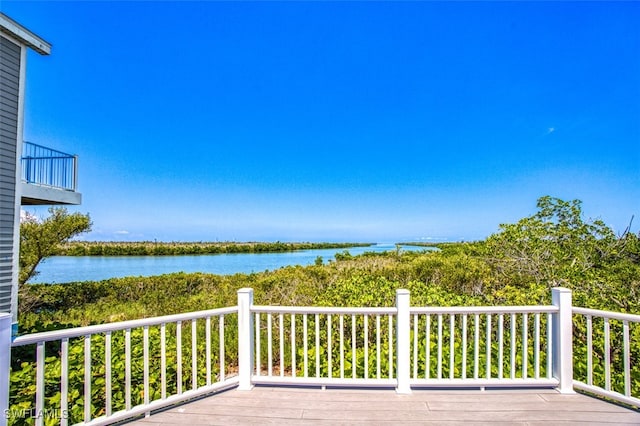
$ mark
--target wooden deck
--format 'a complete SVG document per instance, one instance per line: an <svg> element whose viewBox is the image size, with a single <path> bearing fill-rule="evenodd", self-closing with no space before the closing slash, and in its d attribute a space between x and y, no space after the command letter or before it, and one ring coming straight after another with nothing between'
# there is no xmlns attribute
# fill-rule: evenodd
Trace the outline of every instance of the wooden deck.
<svg viewBox="0 0 640 426"><path fill-rule="evenodd" d="M394 390L368 390L277 387L256 387L249 391L229 390L154 414L149 417L129 423L136 426L270 424L401 424L488 425L500 424L519 425L560 425L611 424L620 425L629 424L640 425L640 411L636 411L581 394L562 395L553 390L460 390L454 391L432 390L414 390L411 395L397 395Z"/></svg>

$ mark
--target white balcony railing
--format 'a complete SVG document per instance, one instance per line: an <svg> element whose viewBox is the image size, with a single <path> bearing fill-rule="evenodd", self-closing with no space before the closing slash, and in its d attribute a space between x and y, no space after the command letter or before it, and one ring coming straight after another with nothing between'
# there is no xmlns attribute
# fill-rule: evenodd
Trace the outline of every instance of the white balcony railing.
<svg viewBox="0 0 640 426"><path fill-rule="evenodd" d="M574 339L574 353L580 357L582 362L586 367L581 374L574 374L574 388L592 393L638 407L640 407L640 394L632 394L632 382L639 386L637 373L640 368L640 363L632 364L632 360L638 360L640 356L637 342L640 338L640 315L618 313L573 307L575 331L579 338ZM632 378L632 368L636 373L636 379ZM636 341L636 345L631 345L632 341Z"/></svg>
<svg viewBox="0 0 640 426"><path fill-rule="evenodd" d="M409 291L397 290L396 306L379 308L290 307L253 305L252 289L240 289L236 307L27 335L13 340L14 355L24 362L22 370L33 364L33 377L12 380L11 401L19 399L35 409L37 425L42 424L47 415L58 413L59 423L108 424L146 413L231 386L246 390L257 384L293 384L297 385L395 387L398 393L410 393L413 387L554 387L564 393L573 393L573 348L580 348L576 354L596 352L592 342L600 339L587 324L585 341L580 337L581 323L573 330L572 314L604 318L604 324L613 319L622 321L623 350L617 355L604 361L609 381L602 386L593 378L594 362L587 355L590 374L585 382L574 382L577 388L631 404L640 405L631 383L632 348L628 322L639 323L640 317L572 308L570 291L563 289L552 289L553 305L502 307L410 307ZM0 320L0 339L10 340L10 316ZM3 379L0 394L3 405L8 403L7 380ZM9 355L3 351L0 364L3 373L9 371ZM610 336L604 326L604 353L611 351ZM616 373L624 376L624 389L618 392ZM27 389L36 389L31 398Z"/></svg>
<svg viewBox="0 0 640 426"><path fill-rule="evenodd" d="M35 346L35 398L31 403L29 412L37 425L43 425L45 418L58 417L61 425L80 423L95 425L109 424L237 384L237 329L236 323L237 307L219 309L40 333L17 337L12 344L14 348ZM20 417L21 413L8 410L9 417ZM204 341L204 351L199 351L199 341ZM18 384L25 388L33 384L28 382ZM82 407L82 416L78 417L78 404ZM13 389L14 395L24 389Z"/></svg>

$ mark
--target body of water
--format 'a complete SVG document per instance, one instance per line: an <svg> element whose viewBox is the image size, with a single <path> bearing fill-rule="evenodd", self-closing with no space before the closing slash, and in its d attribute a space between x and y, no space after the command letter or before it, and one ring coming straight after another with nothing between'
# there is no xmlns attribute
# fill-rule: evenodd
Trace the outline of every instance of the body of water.
<svg viewBox="0 0 640 426"><path fill-rule="evenodd" d="M319 249L290 252L250 254L246 253L230 254L168 256L58 256L47 258L36 268L39 273L28 282L33 283L63 283L79 281L97 281L111 278L131 276L148 276L179 272L200 272L224 275L239 273L261 272L267 270L272 270L291 265L312 265L320 255L325 263L335 259L335 253L341 253L346 249ZM396 249L395 244L377 244L372 246L348 248L349 253L355 256L367 252L382 252ZM430 249L424 247L402 246L402 250L412 251Z"/></svg>

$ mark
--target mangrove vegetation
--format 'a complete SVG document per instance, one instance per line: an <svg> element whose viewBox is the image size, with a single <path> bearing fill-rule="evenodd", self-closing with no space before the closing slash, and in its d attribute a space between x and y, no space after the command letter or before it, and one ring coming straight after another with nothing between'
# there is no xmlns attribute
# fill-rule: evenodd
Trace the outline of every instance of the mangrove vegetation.
<svg viewBox="0 0 640 426"><path fill-rule="evenodd" d="M483 241L439 244L437 251L393 251L352 256L346 251L337 255L333 261L304 267L299 266L252 274L221 275L180 273L150 277L132 277L57 285L27 285L21 307L19 323L21 334L47 330L149 317L236 305L238 288L253 287L255 303L263 305L393 306L396 288L410 289L412 304L420 306L488 305L526 305L549 304L551 299L550 289L557 286L571 288L576 306L640 314L640 237L628 229L618 234L601 220L584 220L579 200L567 201L544 196L538 200L536 213L513 224L501 225L499 231ZM33 399L34 354L21 350L13 352L11 386L20 387L21 392L11 391L11 406L27 406ZM640 390L640 327L631 325L632 391L637 394ZM586 373L585 353L577 351L574 355L575 377L584 377ZM594 334L595 360L604 359L600 335ZM585 339L585 325L577 322L573 331L577 340ZM82 406L78 404L71 406L72 415L81 417ZM604 371L595 370L594 383L603 382ZM54 404L59 395L54 388L47 398ZM622 378L614 375L612 387L619 389ZM613 348L612 360L620 360L619 349ZM51 352L51 364L59 362ZM80 380L75 391L82 392ZM82 247L74 243L68 247Z"/></svg>

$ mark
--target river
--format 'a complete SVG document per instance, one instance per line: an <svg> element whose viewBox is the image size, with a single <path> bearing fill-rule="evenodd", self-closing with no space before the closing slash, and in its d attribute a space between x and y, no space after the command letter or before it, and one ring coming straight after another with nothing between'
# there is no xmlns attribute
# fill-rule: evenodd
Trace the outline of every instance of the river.
<svg viewBox="0 0 640 426"><path fill-rule="evenodd" d="M112 278L131 276L148 276L179 272L201 272L225 275L239 273L261 272L267 270L272 270L291 265L312 265L319 256L326 262L334 259L336 253L342 253L345 249L319 249L288 252L254 254L250 253L199 255L161 256L56 256L44 259L37 268L38 274L28 282L33 283L64 283L80 281L97 281ZM347 249L351 255L357 255L367 252L382 252L396 249L395 244L377 244L369 247L355 247ZM401 250L413 251L418 250L429 250L430 248L411 246L402 246Z"/></svg>

